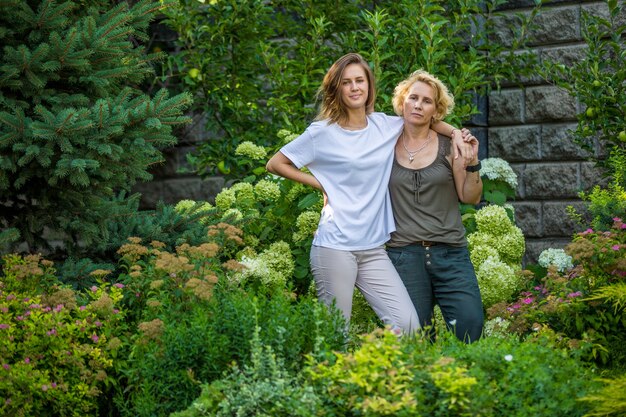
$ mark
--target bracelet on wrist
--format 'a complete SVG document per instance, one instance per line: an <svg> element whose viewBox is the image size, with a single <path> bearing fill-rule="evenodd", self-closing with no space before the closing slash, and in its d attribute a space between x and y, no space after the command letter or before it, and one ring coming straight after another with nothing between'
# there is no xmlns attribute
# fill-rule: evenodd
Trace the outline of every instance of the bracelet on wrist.
<svg viewBox="0 0 626 417"><path fill-rule="evenodd" d="M467 172L478 172L481 168L481 163L479 160L478 163L476 165L468 166L465 168Z"/></svg>
<svg viewBox="0 0 626 417"><path fill-rule="evenodd" d="M455 131L459 131L461 130L457 128L453 128L450 133L450 137L452 138Z"/></svg>

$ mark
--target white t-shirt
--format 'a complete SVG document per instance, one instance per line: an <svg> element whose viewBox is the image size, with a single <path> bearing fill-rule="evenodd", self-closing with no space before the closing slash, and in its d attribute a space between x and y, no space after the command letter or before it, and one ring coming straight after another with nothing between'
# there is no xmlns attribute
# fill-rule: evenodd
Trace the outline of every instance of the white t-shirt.
<svg viewBox="0 0 626 417"><path fill-rule="evenodd" d="M372 249L387 242L395 228L388 187L394 154L394 146L403 126L403 121L400 117L388 116L382 113L373 113L367 116L368 126L362 130L352 131L341 128L337 123L330 124L326 121L313 122L297 139L282 147L281 152L298 168L306 166L321 184L328 196L328 203L322 211L320 221L313 241L313 245L349 251Z"/></svg>

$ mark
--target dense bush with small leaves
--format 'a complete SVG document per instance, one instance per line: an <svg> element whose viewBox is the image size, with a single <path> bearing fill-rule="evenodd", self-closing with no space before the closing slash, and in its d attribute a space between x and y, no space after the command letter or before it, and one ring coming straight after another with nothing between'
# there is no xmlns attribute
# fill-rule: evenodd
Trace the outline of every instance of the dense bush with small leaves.
<svg viewBox="0 0 626 417"><path fill-rule="evenodd" d="M72 416L95 415L98 410L99 399L107 392L114 381L115 362L122 342L119 337L125 329L124 316L120 309L122 294L120 286L101 284L81 294L76 293L70 288L62 286L56 279L52 263L35 254L24 257L7 254L2 261L2 272L0 276L0 400L0 414L10 416Z"/></svg>

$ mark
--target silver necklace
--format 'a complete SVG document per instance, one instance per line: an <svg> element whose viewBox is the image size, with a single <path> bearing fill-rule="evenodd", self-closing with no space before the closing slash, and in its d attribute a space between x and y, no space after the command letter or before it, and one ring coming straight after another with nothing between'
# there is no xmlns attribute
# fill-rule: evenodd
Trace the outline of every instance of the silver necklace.
<svg viewBox="0 0 626 417"><path fill-rule="evenodd" d="M409 151L409 150L406 146L405 142L405 138L404 131L402 134L402 146L409 156L409 162L412 163L415 157L415 155L425 148L428 144L430 142L431 138L430 129L429 131L426 142L417 149L417 150L413 151Z"/></svg>

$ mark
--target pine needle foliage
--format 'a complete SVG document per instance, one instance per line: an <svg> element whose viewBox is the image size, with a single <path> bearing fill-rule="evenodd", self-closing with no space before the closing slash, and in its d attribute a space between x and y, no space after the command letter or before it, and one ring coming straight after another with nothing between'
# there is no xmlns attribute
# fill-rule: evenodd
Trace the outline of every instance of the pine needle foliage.
<svg viewBox="0 0 626 417"><path fill-rule="evenodd" d="M153 164L163 161L162 150L176 142L172 127L189 121L182 114L192 101L188 93L170 97L165 89L149 97L136 87L151 73L150 61L164 58L158 54L146 54L140 43L148 39L147 28L156 13L169 6L168 2L96 0L59 1L49 0L2 0L0 4L0 97L0 229L16 228L31 251L46 249L47 243L44 232L59 235L69 248L77 248L76 242L87 244L105 232L105 221L115 206L124 203L114 198L120 191L127 190L137 182L151 179L148 168Z"/></svg>

